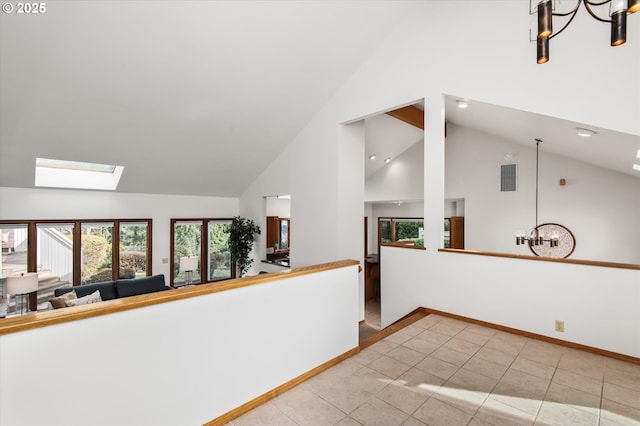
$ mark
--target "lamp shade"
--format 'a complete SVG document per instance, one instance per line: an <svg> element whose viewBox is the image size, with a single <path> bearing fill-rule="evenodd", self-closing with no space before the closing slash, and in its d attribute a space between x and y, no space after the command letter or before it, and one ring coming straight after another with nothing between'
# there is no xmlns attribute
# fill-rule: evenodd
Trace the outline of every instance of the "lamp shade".
<svg viewBox="0 0 640 426"><path fill-rule="evenodd" d="M549 61L549 38L537 38L537 64L543 64Z"/></svg>
<svg viewBox="0 0 640 426"><path fill-rule="evenodd" d="M36 272L12 274L7 277L6 284L6 290L8 294L17 295L27 294L38 290L38 274Z"/></svg>
<svg viewBox="0 0 640 426"><path fill-rule="evenodd" d="M538 29L537 38L546 38L552 35L553 31L552 26L552 0L543 0L539 2L537 7L538 11Z"/></svg>
<svg viewBox="0 0 640 426"><path fill-rule="evenodd" d="M625 11L619 11L612 14L611 27L611 46L617 46L626 43L626 31L627 15Z"/></svg>
<svg viewBox="0 0 640 426"><path fill-rule="evenodd" d="M179 271L182 272L192 271L197 270L199 257L197 256L191 256L187 257L182 257L180 258L179 267Z"/></svg>

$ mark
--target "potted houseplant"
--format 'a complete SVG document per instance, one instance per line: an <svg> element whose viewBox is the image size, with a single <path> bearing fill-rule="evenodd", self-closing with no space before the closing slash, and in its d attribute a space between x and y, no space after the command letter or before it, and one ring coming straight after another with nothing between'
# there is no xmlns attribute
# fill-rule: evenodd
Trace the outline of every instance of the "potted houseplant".
<svg viewBox="0 0 640 426"><path fill-rule="evenodd" d="M249 269L253 262L253 259L249 257L251 251L255 240L255 236L261 233L260 227L256 225L253 220L236 216L229 228L229 238L228 242L230 251L231 261L235 263L239 276L242 277Z"/></svg>

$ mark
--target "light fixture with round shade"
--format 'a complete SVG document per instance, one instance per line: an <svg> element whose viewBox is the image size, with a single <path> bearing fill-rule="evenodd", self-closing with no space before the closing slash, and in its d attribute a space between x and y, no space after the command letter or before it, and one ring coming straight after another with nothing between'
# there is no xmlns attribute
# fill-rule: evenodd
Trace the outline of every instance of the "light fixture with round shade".
<svg viewBox="0 0 640 426"><path fill-rule="evenodd" d="M569 229L559 224L548 223L539 225L538 223L539 161L539 146L542 141L541 139L535 139L536 143L535 204L535 227L528 231L524 231L521 229L516 229L515 233L516 245L528 245L531 251L537 256L541 256L553 258L565 258L571 255L575 247L575 238Z"/></svg>

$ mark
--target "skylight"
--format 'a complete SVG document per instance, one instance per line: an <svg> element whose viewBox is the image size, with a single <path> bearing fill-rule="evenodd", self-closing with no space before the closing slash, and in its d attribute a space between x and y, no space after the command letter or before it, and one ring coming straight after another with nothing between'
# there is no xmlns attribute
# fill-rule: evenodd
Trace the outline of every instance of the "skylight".
<svg viewBox="0 0 640 426"><path fill-rule="evenodd" d="M124 167L120 166L92 163L40 158L36 158L35 181L35 186L40 187L70 188L77 189L112 190L116 189L123 171Z"/></svg>
<svg viewBox="0 0 640 426"><path fill-rule="evenodd" d="M114 165L109 165L93 163L60 160L40 158L36 158L36 167L44 167L57 168L71 170L92 171L97 172L114 173L116 166Z"/></svg>

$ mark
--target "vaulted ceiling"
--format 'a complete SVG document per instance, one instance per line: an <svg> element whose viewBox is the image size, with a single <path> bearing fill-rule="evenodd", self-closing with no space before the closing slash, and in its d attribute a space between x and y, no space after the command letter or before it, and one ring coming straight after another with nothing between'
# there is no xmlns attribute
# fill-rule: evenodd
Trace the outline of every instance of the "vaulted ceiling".
<svg viewBox="0 0 640 426"><path fill-rule="evenodd" d="M215 1L58 1L47 3L46 14L27 16L3 13L0 18L0 186L33 187L35 157L40 157L121 165L125 168L118 192L238 196L281 151L366 58L407 11L405 2L321 1L317 2Z"/></svg>
<svg viewBox="0 0 640 426"><path fill-rule="evenodd" d="M424 106L419 104L392 110L386 113L381 113L365 119L365 179L370 177L387 165L387 160L392 161L414 145L424 139Z"/></svg>
<svg viewBox="0 0 640 426"><path fill-rule="evenodd" d="M323 106L411 9L409 1L74 1L48 2L46 13L37 15L0 14L0 186L33 188L35 157L125 165L119 192L223 196L238 197ZM631 170L640 137L597 129L599 136L575 145L575 123L476 102L466 111L455 109L455 96L447 97L447 121L531 146L534 137L545 139L544 149L639 177L640 173ZM368 119L367 151L392 158L422 138L418 130L385 115ZM384 146L385 137L369 130L386 125L406 133L406 145ZM368 163L367 176L375 172L374 163Z"/></svg>
<svg viewBox="0 0 640 426"><path fill-rule="evenodd" d="M531 149L535 148L535 139L541 139L540 151L549 152L640 179L640 171L632 169L634 164L640 164L640 160L637 156L640 152L640 137L597 127L584 123L579 123L548 116L523 111L468 99L468 107L463 109L457 107L457 100L465 100L455 96L447 96L445 99L446 121L456 125L489 134L499 138L519 144ZM578 136L577 128L584 128L596 132L592 137Z"/></svg>

